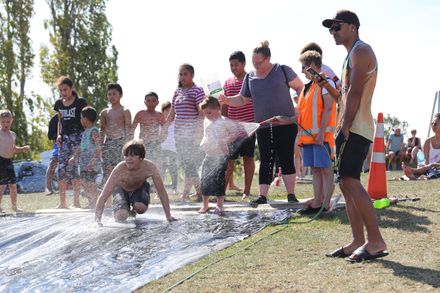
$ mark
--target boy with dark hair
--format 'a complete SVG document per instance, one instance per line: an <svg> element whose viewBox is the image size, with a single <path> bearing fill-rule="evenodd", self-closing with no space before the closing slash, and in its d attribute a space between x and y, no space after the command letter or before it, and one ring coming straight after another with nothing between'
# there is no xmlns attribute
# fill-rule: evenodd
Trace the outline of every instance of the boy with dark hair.
<svg viewBox="0 0 440 293"><path fill-rule="evenodd" d="M198 213L206 213L209 209L209 196L214 195L217 199L217 206L215 210L216 213L222 214L224 210L223 204L225 199L226 179L226 173L229 157L229 147L237 138L245 136L244 129L240 129L240 124L221 116L221 107L219 101L215 98L211 96L205 98L200 107L205 117L204 124L204 136L200 145L206 154L202 164L201 186L201 190L203 197L203 206Z"/></svg>
<svg viewBox="0 0 440 293"><path fill-rule="evenodd" d="M1 205L2 196L6 186L9 186L12 209L15 212L20 212L21 210L17 208L17 195L16 176L12 160L13 156L17 153L30 152L30 146L17 147L15 144L16 134L10 130L13 122L13 118L12 113L8 110L0 110L0 180L0 213L3 212Z"/></svg>
<svg viewBox="0 0 440 293"><path fill-rule="evenodd" d="M83 125L84 129L82 136L80 147L71 160L72 163L79 160L81 184L88 198L88 208L94 208L96 203L98 192L96 181L97 176L100 169L100 160L101 150L100 145L99 130L95 125L96 120L98 115L96 111L93 107L87 106L81 112L81 124Z"/></svg>
<svg viewBox="0 0 440 293"><path fill-rule="evenodd" d="M235 162L239 156L243 156L244 176L245 176L244 181L245 185L242 197L243 200L250 196L250 191L255 169L254 155L256 136L252 135L244 140L240 145L239 148L229 160L226 176L229 187L229 189L241 190L233 184L233 171L235 168ZM246 73L245 69L246 61L244 53L240 51L234 51L229 58L229 63L231 71L234 76L228 79L223 86L224 90L226 96L235 96L240 92ZM232 120L243 122L255 122L253 102L250 99L246 104L240 107L237 107L225 105L222 106L222 113L225 113L225 116Z"/></svg>
<svg viewBox="0 0 440 293"><path fill-rule="evenodd" d="M133 133L139 123L140 129L139 138L143 140L144 142L146 153L146 159L156 161L152 158L156 158L160 152L160 127L164 124L165 120L161 112L155 110L159 102L158 95L154 92L150 92L145 95L144 102L147 108L146 110L142 110L137 113L134 118L132 126Z"/></svg>
<svg viewBox="0 0 440 293"><path fill-rule="evenodd" d="M101 194L98 199L95 214L95 220L100 226L105 201L113 194L113 212L115 220L119 222L125 222L130 213L141 214L146 212L150 203L149 184L145 181L151 177L155 185L168 221L175 221L176 219L171 216L168 196L163 184L163 182L158 170L154 163L145 159L145 149L142 140L133 140L126 143L123 148L124 161L120 162L114 169L107 181Z"/></svg>
<svg viewBox="0 0 440 293"><path fill-rule="evenodd" d="M104 167L104 178L107 179L113 169L122 159L121 151L124 143L132 138L131 127L131 112L123 106L120 101L123 95L122 87L116 83L111 83L107 85L107 97L112 107L102 110L100 115L101 123L100 135L102 146L102 156Z"/></svg>

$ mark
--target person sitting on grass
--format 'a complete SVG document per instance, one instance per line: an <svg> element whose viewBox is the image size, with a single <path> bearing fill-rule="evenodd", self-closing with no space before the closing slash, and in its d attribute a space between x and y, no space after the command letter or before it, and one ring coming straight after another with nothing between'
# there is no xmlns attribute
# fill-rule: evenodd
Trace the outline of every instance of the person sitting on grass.
<svg viewBox="0 0 440 293"><path fill-rule="evenodd" d="M422 179L426 178L427 179L433 179L440 178L440 163L432 163L428 165L417 167L419 168L412 168L408 166L403 162L402 163L402 168L404 172L405 176L406 176L411 180Z"/></svg>
<svg viewBox="0 0 440 293"><path fill-rule="evenodd" d="M157 167L153 162L145 159L145 148L142 140L132 140L125 144L122 152L124 157L123 161L116 165L105 184L104 188L97 201L95 213L95 221L102 226L101 220L104 207L106 201L113 193L113 214L116 222L122 222L126 221L129 215L143 214L147 211L150 201L149 184L145 181L151 177L156 187L167 221L175 221L176 219L171 216L170 210L169 199Z"/></svg>
<svg viewBox="0 0 440 293"><path fill-rule="evenodd" d="M216 98L209 96L204 99L200 106L205 117L204 124L204 135L200 145L202 149L206 154L202 164L201 185L201 190L203 197L203 207L199 209L199 213L206 213L209 209L209 195L217 196L217 205L215 212L221 214L224 212L223 202L224 204L226 185L226 174L229 158L229 146L241 136L245 136L243 131L241 131L238 123L221 116L221 106L219 102Z"/></svg>
<svg viewBox="0 0 440 293"><path fill-rule="evenodd" d="M422 149L421 145L421 141L419 137L416 137L417 131L416 129L412 129L411 132L411 136L407 141L407 147L406 158L410 159L409 160L409 163L416 163L417 161L417 155L418 151Z"/></svg>
<svg viewBox="0 0 440 293"><path fill-rule="evenodd" d="M403 139L403 135L401 134L401 130L400 128L396 128L395 130L394 128L394 133L390 134L386 145L386 158L388 158L388 163L387 170L392 170L393 162L399 158L401 162L403 162L405 158L404 144Z"/></svg>
<svg viewBox="0 0 440 293"><path fill-rule="evenodd" d="M431 125L434 135L426 140L423 146L423 151L425 159L425 165L417 168L412 168L408 166L402 161L402 168L405 174L408 178L412 180L420 178L420 176L425 175L430 179L439 178L440 176L440 113L437 113L432 121Z"/></svg>

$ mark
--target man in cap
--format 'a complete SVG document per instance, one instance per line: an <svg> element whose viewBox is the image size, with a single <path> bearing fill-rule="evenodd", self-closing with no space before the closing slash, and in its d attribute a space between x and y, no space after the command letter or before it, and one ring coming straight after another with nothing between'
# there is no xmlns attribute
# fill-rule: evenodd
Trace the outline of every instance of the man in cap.
<svg viewBox="0 0 440 293"><path fill-rule="evenodd" d="M374 136L374 124L371 109L371 102L377 76L377 60L371 47L359 39L359 29L360 23L356 14L350 11L344 10L338 11L334 19L327 19L322 22L323 26L327 27L334 38L337 45L343 45L347 50L348 54L343 64L340 107L340 111L336 141L336 156L339 164L338 169L340 180L340 187L346 202L346 207L352 230L354 241L326 255L332 257L343 257L350 262L360 262L388 255L386 244L381 235L372 202L370 197L360 182L363 162L367 155L369 148ZM364 225L367 232L366 241L364 234Z"/></svg>

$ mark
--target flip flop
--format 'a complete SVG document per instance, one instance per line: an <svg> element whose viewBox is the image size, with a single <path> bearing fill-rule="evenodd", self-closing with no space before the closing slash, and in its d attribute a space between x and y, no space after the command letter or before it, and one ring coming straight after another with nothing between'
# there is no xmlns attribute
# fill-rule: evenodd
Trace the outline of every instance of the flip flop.
<svg viewBox="0 0 440 293"><path fill-rule="evenodd" d="M342 247L338 249L337 249L334 251L326 254L327 257L340 258L345 258L350 256L352 254L349 254L345 253L343 247Z"/></svg>
<svg viewBox="0 0 440 293"><path fill-rule="evenodd" d="M377 254L372 254L367 251L365 247L361 247L356 250L355 250L351 256L345 258L345 260L351 263L358 263L362 262L366 260L371 260L387 256L389 254L387 250L383 250L376 253Z"/></svg>

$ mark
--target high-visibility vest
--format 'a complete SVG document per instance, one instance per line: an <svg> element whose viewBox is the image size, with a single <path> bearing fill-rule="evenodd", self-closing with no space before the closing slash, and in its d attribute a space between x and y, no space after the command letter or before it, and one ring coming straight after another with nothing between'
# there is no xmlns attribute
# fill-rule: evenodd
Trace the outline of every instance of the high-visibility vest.
<svg viewBox="0 0 440 293"><path fill-rule="evenodd" d="M298 145L311 144L315 144L316 142L314 138L318 135L324 109L324 106L322 94L322 89L314 82L313 82L306 93L304 93L305 88L301 93L298 105L298 122L300 125L298 137ZM332 108L330 118L327 126L325 130L324 141L328 143L331 149L333 148L335 143L334 134L336 127L336 104L332 99ZM306 132L308 132L314 136L312 137ZM304 131L304 129L308 131Z"/></svg>

